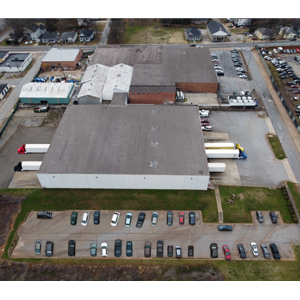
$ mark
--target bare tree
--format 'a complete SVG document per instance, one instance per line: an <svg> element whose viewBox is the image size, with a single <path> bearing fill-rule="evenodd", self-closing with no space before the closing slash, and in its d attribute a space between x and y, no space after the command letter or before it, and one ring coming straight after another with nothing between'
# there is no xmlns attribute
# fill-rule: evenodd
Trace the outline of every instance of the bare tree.
<svg viewBox="0 0 300 300"><path fill-rule="evenodd" d="M123 25L123 20L121 19L112 19L111 29L110 31L112 38L116 40L117 41L119 40L121 33L122 28L124 24Z"/></svg>

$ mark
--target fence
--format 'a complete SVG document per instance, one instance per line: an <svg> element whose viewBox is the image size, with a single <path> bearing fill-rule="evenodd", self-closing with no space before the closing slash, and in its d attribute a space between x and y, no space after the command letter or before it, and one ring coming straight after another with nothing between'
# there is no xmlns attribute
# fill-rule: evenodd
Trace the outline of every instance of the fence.
<svg viewBox="0 0 300 300"><path fill-rule="evenodd" d="M0 132L0 139L3 134L10 121L18 109L18 105L20 102L20 100L19 100L16 105L14 109L13 110L10 115L5 122Z"/></svg>
<svg viewBox="0 0 300 300"><path fill-rule="evenodd" d="M300 132L300 126L297 119L294 116L288 106L284 98L281 94L277 85L273 77L272 76L270 71L260 51L259 52L260 46L259 48L257 44L256 49L266 69L271 80L273 86L277 94L286 110L298 131ZM283 44L283 46L286 46L286 44Z"/></svg>

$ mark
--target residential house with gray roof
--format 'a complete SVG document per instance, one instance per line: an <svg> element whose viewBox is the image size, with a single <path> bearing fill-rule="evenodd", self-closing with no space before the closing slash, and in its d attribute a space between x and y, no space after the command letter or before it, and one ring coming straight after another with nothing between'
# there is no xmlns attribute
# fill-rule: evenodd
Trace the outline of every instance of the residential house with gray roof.
<svg viewBox="0 0 300 300"><path fill-rule="evenodd" d="M222 24L216 21L212 21L214 22L210 22L207 26L208 30L208 35L212 42L220 42L227 41L228 33Z"/></svg>

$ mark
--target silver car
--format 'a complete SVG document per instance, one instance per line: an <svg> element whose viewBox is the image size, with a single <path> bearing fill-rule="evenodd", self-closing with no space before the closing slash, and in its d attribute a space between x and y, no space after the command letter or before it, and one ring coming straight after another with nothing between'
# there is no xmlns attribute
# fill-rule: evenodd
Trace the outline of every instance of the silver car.
<svg viewBox="0 0 300 300"><path fill-rule="evenodd" d="M152 215L151 224L152 226L156 226L157 225L158 217L158 212L153 212Z"/></svg>
<svg viewBox="0 0 300 300"><path fill-rule="evenodd" d="M270 253L267 246L265 244L261 244L261 248L264 256L267 260L268 259L270 258Z"/></svg>
<svg viewBox="0 0 300 300"><path fill-rule="evenodd" d="M254 256L258 256L259 255L257 245L255 242L252 242L250 243L252 252Z"/></svg>
<svg viewBox="0 0 300 300"><path fill-rule="evenodd" d="M128 212L125 219L125 227L130 227L132 218L132 213L130 212Z"/></svg>

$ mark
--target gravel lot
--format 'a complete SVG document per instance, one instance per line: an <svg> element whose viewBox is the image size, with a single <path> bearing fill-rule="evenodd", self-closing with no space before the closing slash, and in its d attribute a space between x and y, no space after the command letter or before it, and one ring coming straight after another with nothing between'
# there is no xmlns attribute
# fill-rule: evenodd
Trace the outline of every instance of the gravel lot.
<svg viewBox="0 0 300 300"><path fill-rule="evenodd" d="M255 222L251 224L235 224L233 232L219 232L216 224L203 224L200 211L196 211L196 225L191 227L188 223L188 212L185 212L185 225L178 225L178 211L173 211L174 215L173 225L170 227L166 225L166 211L159 211L158 223L156 227L150 225L152 211L145 211L146 217L143 227L139 229L135 227L139 211L133 211L133 217L131 227L127 228L124 224L127 211L120 211L121 215L119 223L116 227L112 227L110 223L113 211L101 211L100 225L94 225L91 218L88 225L84 228L80 223L84 211L78 211L78 220L76 226L70 225L70 217L71 211L55 211L53 219L49 220L36 219L36 212L31 212L26 222L21 225L19 232L19 241L11 257L35 257L34 250L35 240L40 239L42 243L42 250L41 257L45 257L44 253L46 241L54 241L54 257L67 258L68 241L72 239L76 240L76 257L91 258L89 254L90 243L96 240L98 247L98 258L100 258L99 250L101 242L108 242L108 258L114 258L114 243L116 239L122 239L122 259L126 258L125 252L126 241L131 240L133 244L133 258L144 258L144 253L143 249L145 241L150 241L152 245L152 257L156 257L156 244L159 239L164 240L164 257L167 257L167 245L181 246L183 259L187 257L187 247L194 244L195 252L194 258L210 258L209 244L213 242L219 243L219 259L223 260L222 245L226 245L230 248L233 260L240 260L237 248L237 243L243 243L247 254L247 259L264 259L260 249L258 257L254 258L250 250L250 242L255 241L259 246L262 242L268 245L272 242L276 243L283 259L295 259L290 247L291 243L295 244L300 243L299 229L297 225L279 223L275 225L267 221L267 212L263 212L266 220L262 225ZM94 213L90 211L91 217Z"/></svg>
<svg viewBox="0 0 300 300"><path fill-rule="evenodd" d="M277 160L267 140L266 135L269 131L268 127L264 118L258 117L257 113L249 111L237 112L221 112L213 111L210 115L209 119L214 132L226 132L229 134L231 142L240 144L245 150L248 157L247 160L238 160L236 161L242 185L253 186L265 186L267 187L279 185L283 180L289 180L288 176L281 161Z"/></svg>

